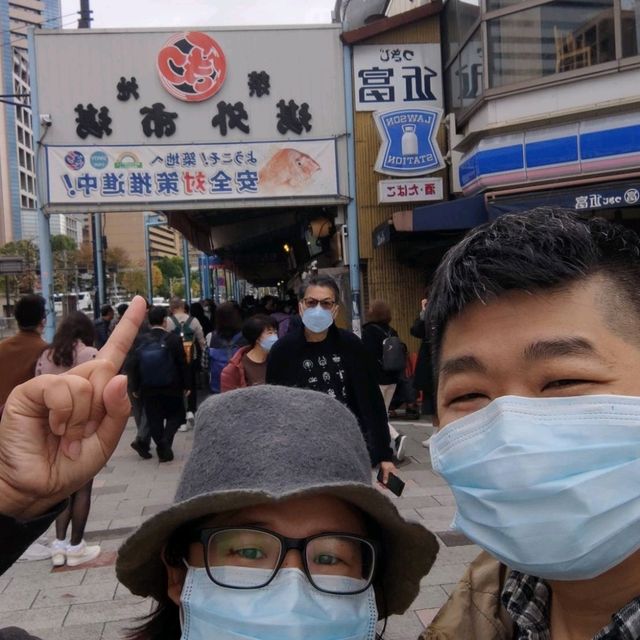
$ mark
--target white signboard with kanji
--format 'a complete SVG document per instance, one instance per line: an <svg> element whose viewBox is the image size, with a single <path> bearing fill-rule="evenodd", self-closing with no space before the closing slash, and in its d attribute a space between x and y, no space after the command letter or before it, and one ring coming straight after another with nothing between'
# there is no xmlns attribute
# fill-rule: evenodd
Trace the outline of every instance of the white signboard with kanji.
<svg viewBox="0 0 640 640"><path fill-rule="evenodd" d="M241 207L243 200L277 199L316 198L319 205L346 201L348 193L342 45L339 25L186 29L35 31L38 112L48 115L38 178L46 177L46 188L40 191L46 212L71 212L91 202L94 210L118 210L125 205L144 210L151 201L157 209ZM280 178L269 177L277 163ZM117 160L131 156L138 161ZM251 153L256 162L247 165Z"/></svg>
<svg viewBox="0 0 640 640"><path fill-rule="evenodd" d="M435 178L421 178L401 180L380 180L378 183L378 199L379 203L395 203L408 202L435 201L443 199L443 182L442 178L437 177Z"/></svg>
<svg viewBox="0 0 640 640"><path fill-rule="evenodd" d="M410 44L384 45L354 45L353 62L353 70L355 93L356 111L372 111L395 107L434 107L443 108L442 64L439 44Z"/></svg>
<svg viewBox="0 0 640 640"><path fill-rule="evenodd" d="M172 203L195 203L215 199L228 201L280 197L307 197L338 193L335 140L302 140L293 142L233 143L224 144L129 146L48 146L46 152L50 175L56 177L49 181L47 199L51 204L91 204L108 202L131 203L162 203L170 209Z"/></svg>

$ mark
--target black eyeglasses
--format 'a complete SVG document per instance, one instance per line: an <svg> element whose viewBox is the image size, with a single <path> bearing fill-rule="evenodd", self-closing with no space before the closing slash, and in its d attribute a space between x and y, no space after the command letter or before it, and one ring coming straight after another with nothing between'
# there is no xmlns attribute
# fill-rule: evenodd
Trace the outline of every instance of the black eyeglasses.
<svg viewBox="0 0 640 640"><path fill-rule="evenodd" d="M377 547L374 541L355 535L344 533L324 533L304 538L289 538L272 531L257 527L222 527L195 531L192 540L202 542L206 570L210 579L220 586L237 589L251 589L265 587L274 579L290 549L298 550L302 557L304 572L312 585L320 591L335 594L356 594L365 591L372 583L376 567Z"/></svg>
<svg viewBox="0 0 640 640"><path fill-rule="evenodd" d="M326 299L322 300L318 300L314 298L303 298L303 302L306 308L314 308L318 306L318 303L324 310L332 310L336 303L334 300Z"/></svg>

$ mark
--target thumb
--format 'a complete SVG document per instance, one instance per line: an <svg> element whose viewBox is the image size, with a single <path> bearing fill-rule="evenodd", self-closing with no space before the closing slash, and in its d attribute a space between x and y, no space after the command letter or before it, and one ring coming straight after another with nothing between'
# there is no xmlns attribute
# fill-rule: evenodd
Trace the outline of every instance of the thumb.
<svg viewBox="0 0 640 640"><path fill-rule="evenodd" d="M97 429L96 434L101 444L106 460L110 457L117 445L123 432L126 422L130 414L131 407L127 392L127 377L123 375L116 375L106 385L103 392L103 400L106 413Z"/></svg>

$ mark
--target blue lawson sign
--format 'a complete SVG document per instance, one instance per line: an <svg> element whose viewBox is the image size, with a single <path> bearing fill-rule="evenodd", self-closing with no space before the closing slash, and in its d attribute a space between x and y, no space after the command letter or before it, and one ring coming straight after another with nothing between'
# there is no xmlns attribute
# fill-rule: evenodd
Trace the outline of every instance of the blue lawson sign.
<svg viewBox="0 0 640 640"><path fill-rule="evenodd" d="M434 172L444 167L444 163L436 140L436 136L442 116L442 110L437 108L414 108L412 109L394 109L374 112L374 117L382 142L374 168L377 172L394 176L418 176Z"/></svg>

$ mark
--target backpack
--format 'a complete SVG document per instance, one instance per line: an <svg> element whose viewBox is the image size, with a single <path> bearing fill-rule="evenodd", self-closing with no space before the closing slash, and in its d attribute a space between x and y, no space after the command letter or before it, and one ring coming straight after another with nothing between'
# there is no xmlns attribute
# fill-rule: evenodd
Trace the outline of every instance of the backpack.
<svg viewBox="0 0 640 640"><path fill-rule="evenodd" d="M225 339L214 332L211 336L207 351L208 351L209 361L210 388L213 393L220 393L221 387L221 372L241 345L242 335L239 331L229 340Z"/></svg>
<svg viewBox="0 0 640 640"><path fill-rule="evenodd" d="M182 323L177 320L172 314L170 317L175 326L173 332L181 337L187 365L191 363L193 359L195 346L195 332L191 326L191 322L193 321L193 316L189 316L186 321Z"/></svg>
<svg viewBox="0 0 640 640"><path fill-rule="evenodd" d="M399 337L386 332L378 324L373 324L385 334L382 344L382 357L381 364L383 371L390 373L399 373L406 368L406 347Z"/></svg>
<svg viewBox="0 0 640 640"><path fill-rule="evenodd" d="M137 348L136 352L138 356L139 368L142 388L147 388L168 387L175 383L177 376L177 371L172 352L167 345L164 336L157 340L149 339Z"/></svg>

